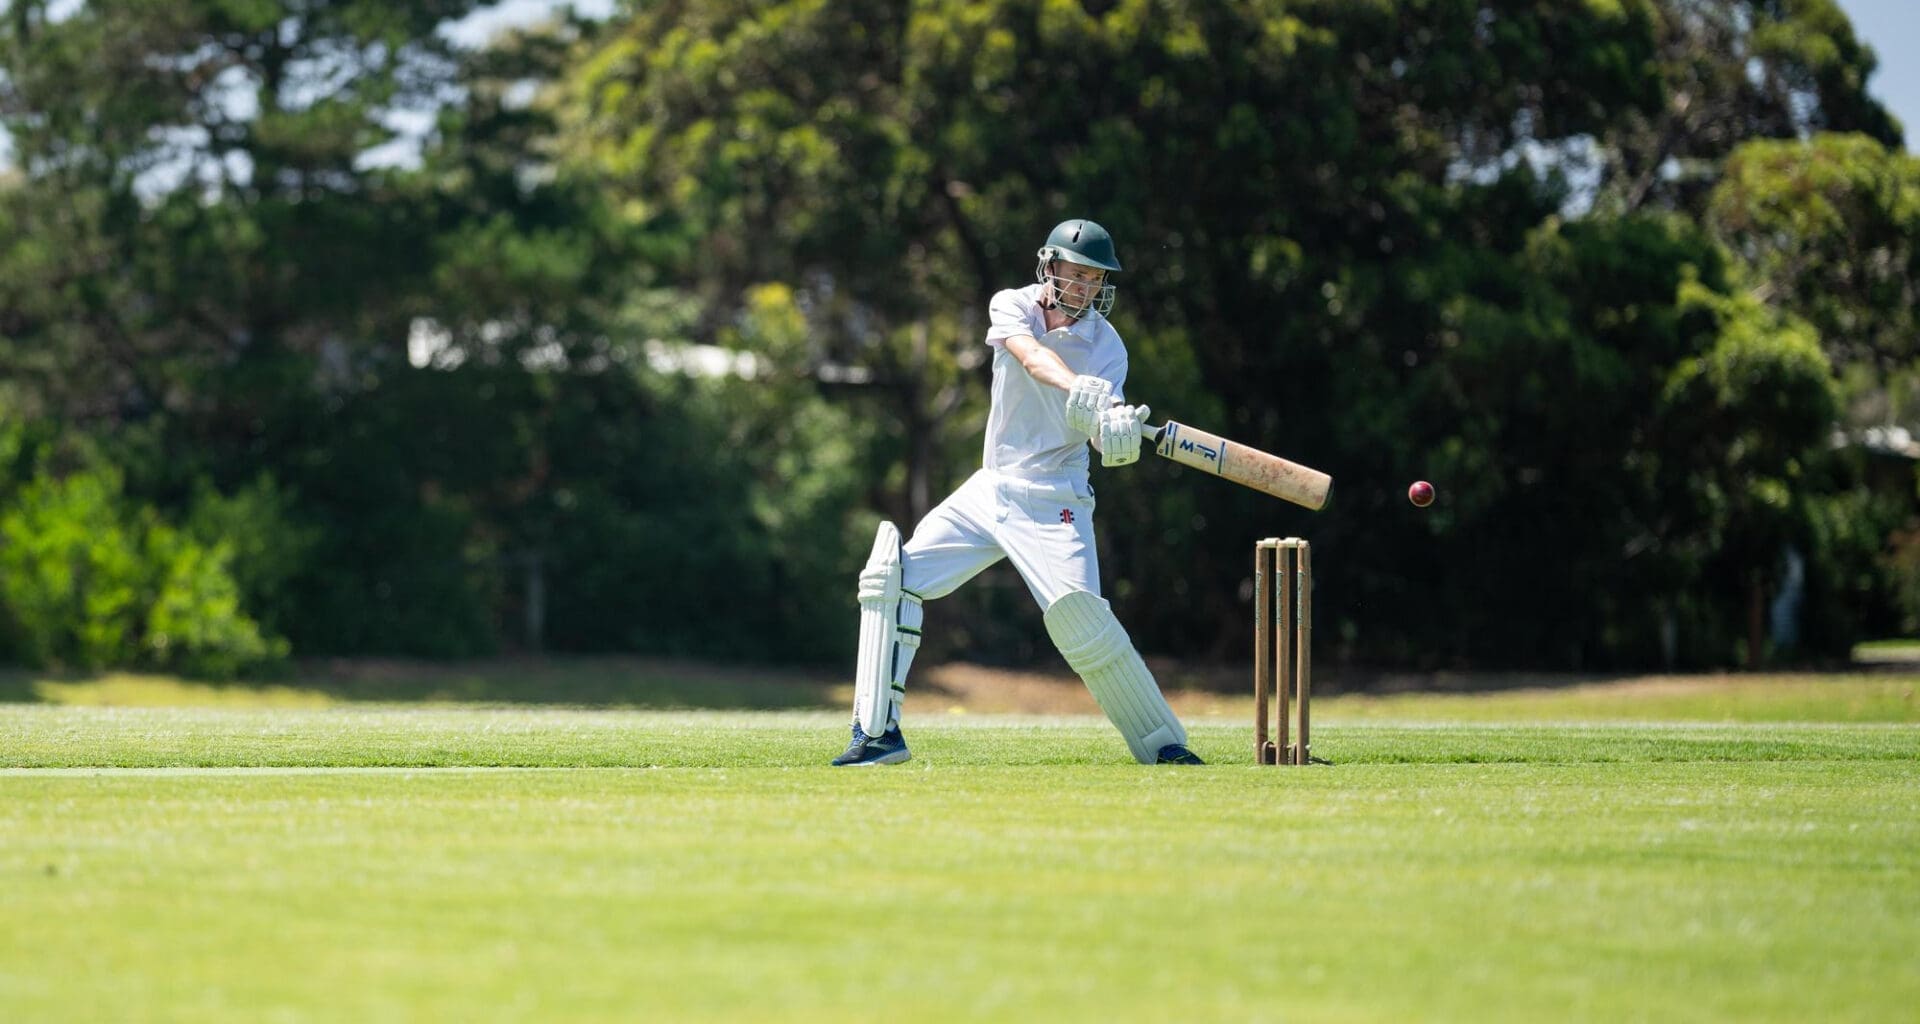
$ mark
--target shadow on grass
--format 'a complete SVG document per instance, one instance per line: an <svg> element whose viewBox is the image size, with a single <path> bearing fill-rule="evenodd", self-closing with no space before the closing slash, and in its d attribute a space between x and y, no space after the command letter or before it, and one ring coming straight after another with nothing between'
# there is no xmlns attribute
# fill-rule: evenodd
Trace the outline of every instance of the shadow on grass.
<svg viewBox="0 0 1920 1024"><path fill-rule="evenodd" d="M1792 679L1814 677L1837 679L1895 675L1920 675L1920 647L1876 657L1843 662L1787 666L1756 671L1725 670L1581 672L1505 670L1401 670L1345 664L1315 663L1311 669L1311 686L1315 695L1488 694L1519 690L1559 690L1642 681L1656 678L1746 680ZM1252 694L1251 663L1226 665L1191 664L1148 658L1148 664L1167 691L1190 691L1218 695Z"/></svg>
<svg viewBox="0 0 1920 1024"><path fill-rule="evenodd" d="M455 662L360 659L304 662L275 677L229 681L188 680L158 675L52 673L13 668L0 669L0 702L89 704L418 703L547 704L658 709L793 710L844 708L849 698L838 678L826 671L712 665L663 659L571 658L510 658Z"/></svg>
<svg viewBox="0 0 1920 1024"><path fill-rule="evenodd" d="M40 699L35 690L36 674L25 670L14 668L0 668L0 703L36 702Z"/></svg>
<svg viewBox="0 0 1920 1024"><path fill-rule="evenodd" d="M344 701L403 701L564 704L725 710L744 709L801 710L841 706L847 699L836 691L840 681L830 673L787 668L724 666L666 659L608 657L600 658L505 658L469 662L439 663L355 659L305 664L283 685L323 693Z"/></svg>
<svg viewBox="0 0 1920 1024"><path fill-rule="evenodd" d="M851 698L851 680L829 669L727 665L689 660L618 656L514 657L448 662L385 659L310 660L271 676L220 682L118 672L58 673L0 666L0 703L120 706L320 706L361 703L560 705L612 708L738 710L846 710ZM954 663L917 666L912 689L919 706L1039 714L1096 712L1080 681L1061 663L1036 672ZM1516 672L1373 672L1343 665L1314 666L1315 695L1478 694L1705 677ZM1251 695L1251 671L1245 664L1199 664L1152 658L1148 663L1168 695L1238 700ZM1920 663L1891 653L1813 677L1830 679L1896 674L1920 676ZM1721 682L1807 679L1808 673L1714 674Z"/></svg>

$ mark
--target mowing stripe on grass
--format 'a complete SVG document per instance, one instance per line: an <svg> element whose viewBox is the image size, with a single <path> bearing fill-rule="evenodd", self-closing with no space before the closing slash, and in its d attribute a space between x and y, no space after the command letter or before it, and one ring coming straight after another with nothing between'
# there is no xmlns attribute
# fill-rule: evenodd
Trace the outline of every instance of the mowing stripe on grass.
<svg viewBox="0 0 1920 1024"><path fill-rule="evenodd" d="M834 713L648 712L509 708L466 709L357 706L353 709L97 709L0 706L0 768L309 767L818 767L845 747L845 717ZM1671 761L1920 761L1920 725L1624 723L1554 724L1335 721L1321 723L1314 752L1341 765L1368 763L1621 763ZM1001 765L1130 765L1124 742L1104 720L1093 716L1043 717L939 716L907 729L915 757L904 770ZM1202 720L1189 725L1194 749L1215 765L1251 764L1251 723Z"/></svg>

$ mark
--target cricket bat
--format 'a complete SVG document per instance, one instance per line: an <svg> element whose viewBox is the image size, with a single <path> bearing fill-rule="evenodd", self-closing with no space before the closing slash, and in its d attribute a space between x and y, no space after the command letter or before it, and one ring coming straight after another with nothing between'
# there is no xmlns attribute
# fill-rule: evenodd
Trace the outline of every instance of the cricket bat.
<svg viewBox="0 0 1920 1024"><path fill-rule="evenodd" d="M1333 481L1328 474L1251 447L1169 419L1160 427L1146 426L1142 433L1155 441L1154 452L1176 463L1212 473L1254 490L1318 511L1326 504Z"/></svg>

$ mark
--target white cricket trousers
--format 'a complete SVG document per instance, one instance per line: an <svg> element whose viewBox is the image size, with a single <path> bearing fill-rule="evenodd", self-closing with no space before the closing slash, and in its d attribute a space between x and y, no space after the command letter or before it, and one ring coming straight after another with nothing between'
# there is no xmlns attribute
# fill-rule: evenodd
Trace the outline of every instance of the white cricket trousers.
<svg viewBox="0 0 1920 1024"><path fill-rule="evenodd" d="M1024 478L982 468L925 516L903 547L903 587L929 600L945 596L1002 558L1010 559L1043 612L1073 590L1101 594L1093 521L1095 501L1090 484L1081 475Z"/></svg>

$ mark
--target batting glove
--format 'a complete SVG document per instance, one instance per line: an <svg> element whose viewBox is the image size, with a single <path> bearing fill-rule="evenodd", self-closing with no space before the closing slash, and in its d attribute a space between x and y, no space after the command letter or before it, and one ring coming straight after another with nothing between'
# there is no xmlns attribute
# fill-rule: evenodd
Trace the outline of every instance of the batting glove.
<svg viewBox="0 0 1920 1024"><path fill-rule="evenodd" d="M1073 430L1091 437L1099 432L1099 416L1112 405L1113 384L1104 379L1088 375L1080 375L1075 378L1066 398L1065 412L1067 425Z"/></svg>
<svg viewBox="0 0 1920 1024"><path fill-rule="evenodd" d="M1103 466L1113 467L1131 464L1139 459L1142 439L1142 427L1150 409L1145 405L1137 406L1115 405L1102 412L1097 420Z"/></svg>

